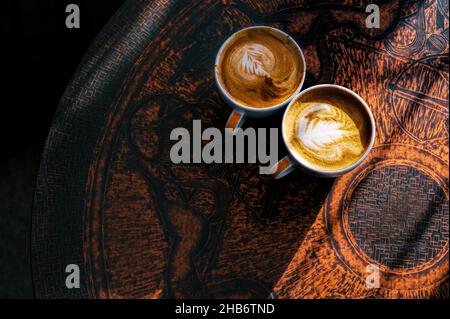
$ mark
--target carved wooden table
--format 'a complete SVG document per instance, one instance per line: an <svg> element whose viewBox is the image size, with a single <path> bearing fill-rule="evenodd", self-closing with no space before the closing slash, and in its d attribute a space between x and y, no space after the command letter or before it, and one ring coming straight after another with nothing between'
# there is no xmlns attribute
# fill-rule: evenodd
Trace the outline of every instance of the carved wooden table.
<svg viewBox="0 0 450 319"><path fill-rule="evenodd" d="M36 190L33 216L32 257L35 292L38 297L99 298L246 297L271 298L419 298L448 297L449 178L448 173L448 92L449 76L448 45L449 30L448 1L382 1L380 29L365 28L365 1L192 1L152 1L131 1L123 6L93 44L68 87L55 117L44 152ZM303 48L307 63L306 87L319 83L336 83L350 88L362 96L372 109L377 125L377 137L373 151L360 167L338 179L319 179L297 172L277 182L259 174L255 164L174 165L169 159L170 131L176 127L191 128L193 119L201 119L203 127L223 127L231 109L220 99L213 80L213 60L222 42L233 32L247 26L261 24L274 26L291 34ZM64 269L68 263L81 266L81 289L66 289ZM366 284L368 265L375 265L380 271L380 289L369 289ZM247 126L279 127L280 115L264 120L248 120Z"/></svg>

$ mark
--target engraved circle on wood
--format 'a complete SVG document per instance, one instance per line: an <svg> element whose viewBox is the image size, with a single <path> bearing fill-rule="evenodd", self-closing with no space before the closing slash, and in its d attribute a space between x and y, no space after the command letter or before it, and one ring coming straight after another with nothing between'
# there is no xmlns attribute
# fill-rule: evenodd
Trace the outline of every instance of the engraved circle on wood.
<svg viewBox="0 0 450 319"><path fill-rule="evenodd" d="M443 173L447 164L423 150L410 146L395 144L388 146L381 146L374 149L366 161L355 171L339 179L334 186L334 190L329 198L325 214L327 228L331 235L332 246L341 262L347 267L358 274L363 281L367 278L366 266L373 263L381 269L381 289L416 289L434 284L436 280L448 277L448 206L449 201L448 176Z"/></svg>
<svg viewBox="0 0 450 319"><path fill-rule="evenodd" d="M444 191L437 182L420 170L413 167L396 165L378 168L368 174L358 185L353 192L349 203L346 222L356 243L367 256L381 264L385 265L390 268L414 268L435 258L441 252L448 240L448 216L449 202Z"/></svg>

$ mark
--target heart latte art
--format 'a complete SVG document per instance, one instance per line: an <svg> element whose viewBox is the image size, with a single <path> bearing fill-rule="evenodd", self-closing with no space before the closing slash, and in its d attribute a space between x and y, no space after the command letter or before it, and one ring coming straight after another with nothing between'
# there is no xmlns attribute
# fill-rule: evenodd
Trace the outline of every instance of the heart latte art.
<svg viewBox="0 0 450 319"><path fill-rule="evenodd" d="M288 38L282 39L273 35L265 29L249 29L233 38L223 51L220 61L219 68L220 79L225 89L233 99L242 104L251 107L262 108L274 106L283 102L294 94L301 82L303 75L303 67L299 53L295 51Z"/></svg>
<svg viewBox="0 0 450 319"><path fill-rule="evenodd" d="M288 115L286 128L288 129L288 140L291 147L313 166L321 169L338 170L348 167L359 159L365 150L359 130L352 118L340 108L327 103L319 102L308 102L306 103L296 102L295 107L291 109Z"/></svg>

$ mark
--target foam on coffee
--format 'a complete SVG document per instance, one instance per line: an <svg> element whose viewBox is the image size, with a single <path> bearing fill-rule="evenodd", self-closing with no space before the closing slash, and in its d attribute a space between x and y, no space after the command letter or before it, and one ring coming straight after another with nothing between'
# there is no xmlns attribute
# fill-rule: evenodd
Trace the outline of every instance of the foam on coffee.
<svg viewBox="0 0 450 319"><path fill-rule="evenodd" d="M312 166L322 170L341 170L355 163L364 153L368 140L368 131L364 119L357 102L345 97L333 96L332 95L301 98L295 101L288 111L285 121L284 128L288 146L296 152Z"/></svg>
<svg viewBox="0 0 450 319"><path fill-rule="evenodd" d="M287 36L283 39L273 34L267 29L248 29L236 35L224 49L218 66L220 80L223 86L233 99L242 104L251 107L262 108L274 106L283 102L294 94L302 80L304 68L302 60Z"/></svg>

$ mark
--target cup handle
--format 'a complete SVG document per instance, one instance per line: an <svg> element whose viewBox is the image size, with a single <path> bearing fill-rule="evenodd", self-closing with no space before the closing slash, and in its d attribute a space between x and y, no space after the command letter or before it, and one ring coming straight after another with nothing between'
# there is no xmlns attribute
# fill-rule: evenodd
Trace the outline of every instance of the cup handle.
<svg viewBox="0 0 450 319"><path fill-rule="evenodd" d="M271 170L273 171L272 176L275 180L280 179L285 176L294 171L295 169L294 165L287 155L283 158L274 165Z"/></svg>
<svg viewBox="0 0 450 319"><path fill-rule="evenodd" d="M234 110L233 111L229 117L225 127L227 128L231 128L233 132L237 129L239 128L243 125L246 115L245 117L244 113Z"/></svg>

